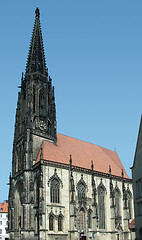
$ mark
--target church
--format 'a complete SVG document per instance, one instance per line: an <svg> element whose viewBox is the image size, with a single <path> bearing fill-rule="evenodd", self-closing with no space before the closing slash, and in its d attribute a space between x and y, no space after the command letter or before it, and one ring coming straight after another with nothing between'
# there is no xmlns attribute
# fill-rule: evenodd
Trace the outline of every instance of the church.
<svg viewBox="0 0 142 240"><path fill-rule="evenodd" d="M9 178L9 191L8 230L11 240L80 240L78 239L118 240L131 239L130 233L129 224L133 218L133 198L132 181L128 176L116 152L99 146L57 133L56 126L56 109L54 91L54 86L52 86L52 80L48 73L48 69L46 65L40 20L40 13L38 7L35 12L35 21L26 66L25 74L22 74L20 90L18 96L15 123L12 163L12 172Z"/></svg>

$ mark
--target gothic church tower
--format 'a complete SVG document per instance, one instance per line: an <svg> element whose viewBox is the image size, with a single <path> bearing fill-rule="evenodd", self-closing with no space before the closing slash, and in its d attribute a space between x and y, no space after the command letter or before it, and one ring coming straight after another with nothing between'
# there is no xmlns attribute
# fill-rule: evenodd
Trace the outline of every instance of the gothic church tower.
<svg viewBox="0 0 142 240"><path fill-rule="evenodd" d="M32 210L33 206L33 165L40 149L43 139L47 139L56 144L56 112L54 92L54 87L52 87L52 81L48 73L46 66L40 21L40 13L38 7L35 12L35 20L29 52L26 66L25 77L22 73L21 86L21 90L18 95L18 99L16 112L15 129L13 147L12 174L10 177L9 204L9 227L10 239L16 240L21 238L21 233L26 237L23 239L33 239L35 226L33 226L33 214Z"/></svg>
<svg viewBox="0 0 142 240"><path fill-rule="evenodd" d="M12 170L9 181L9 209L8 214L9 222L8 229L11 240L70 240L86 239L111 240L121 239L126 240L130 239L130 232L129 225L133 218L133 200L132 181L128 176L116 152L97 145L82 141L56 132L56 112L54 92L54 87L52 87L52 81L48 74L48 70L46 67L41 29L40 24L40 16L39 9L37 8L32 36L25 73L22 77L16 112L15 129L13 147Z"/></svg>

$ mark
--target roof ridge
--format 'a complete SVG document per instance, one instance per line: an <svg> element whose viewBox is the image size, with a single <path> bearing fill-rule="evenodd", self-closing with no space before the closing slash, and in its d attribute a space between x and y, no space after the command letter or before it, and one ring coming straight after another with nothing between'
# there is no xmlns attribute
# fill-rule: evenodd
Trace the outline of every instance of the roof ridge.
<svg viewBox="0 0 142 240"><path fill-rule="evenodd" d="M80 167L87 168L85 169L90 169L91 165L91 160L93 160L96 166L95 169L96 170L100 172L109 173L109 165L113 166L112 167L112 174L121 177L121 171L122 167L125 170L121 162L117 153L114 151L82 140L72 137L59 133L57 133L57 142L56 146L53 142L51 142L46 139L43 140L43 155L45 160L48 160L56 162L68 164L69 162L69 155L72 154L73 160L73 165ZM37 163L40 159L39 155L36 161ZM129 177L125 171L125 175L129 180Z"/></svg>
<svg viewBox="0 0 142 240"><path fill-rule="evenodd" d="M93 143L83 140L70 136L60 133L56 133L73 139L75 139L79 141L84 142L89 144L94 145L98 147L103 148L110 151L115 152L115 151L101 146L94 143ZM58 143L58 142L57 141L57 143Z"/></svg>

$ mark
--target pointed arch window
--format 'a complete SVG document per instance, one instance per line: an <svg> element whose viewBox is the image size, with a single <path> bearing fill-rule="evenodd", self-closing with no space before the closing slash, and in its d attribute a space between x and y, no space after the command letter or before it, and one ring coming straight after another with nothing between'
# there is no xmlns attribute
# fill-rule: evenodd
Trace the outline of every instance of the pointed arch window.
<svg viewBox="0 0 142 240"><path fill-rule="evenodd" d="M115 192L115 211L116 217L120 217L120 193L117 189Z"/></svg>
<svg viewBox="0 0 142 240"><path fill-rule="evenodd" d="M55 216L51 215L49 217L49 230L52 231L54 230L54 217Z"/></svg>
<svg viewBox="0 0 142 240"><path fill-rule="evenodd" d="M127 195L128 203L128 207L129 219L133 218L132 217L132 196L131 192L128 192L128 197Z"/></svg>
<svg viewBox="0 0 142 240"><path fill-rule="evenodd" d="M46 108L45 93L44 89L41 89L39 95L39 115L41 118L45 118L46 114L45 110Z"/></svg>
<svg viewBox="0 0 142 240"><path fill-rule="evenodd" d="M77 222L78 228L80 231L84 231L85 233L86 227L86 221L85 216L85 212L84 208L81 208L77 215Z"/></svg>
<svg viewBox="0 0 142 240"><path fill-rule="evenodd" d="M38 212L35 216L35 233L38 234L39 228L39 219Z"/></svg>
<svg viewBox="0 0 142 240"><path fill-rule="evenodd" d="M59 179L54 178L56 179L54 179L51 181L50 190L50 198L52 203L59 203L60 199L60 184L58 180Z"/></svg>
<svg viewBox="0 0 142 240"><path fill-rule="evenodd" d="M63 231L63 219L62 215L59 215L58 218L58 231Z"/></svg>
<svg viewBox="0 0 142 240"><path fill-rule="evenodd" d="M39 182L36 180L34 184L34 202L37 207L39 204Z"/></svg>
<svg viewBox="0 0 142 240"><path fill-rule="evenodd" d="M99 228L101 229L105 229L105 191L104 187L100 186L98 189L98 206L99 222Z"/></svg>
<svg viewBox="0 0 142 240"><path fill-rule="evenodd" d="M86 194L86 190L85 186L82 182L78 184L78 199L81 200L85 199Z"/></svg>
<svg viewBox="0 0 142 240"><path fill-rule="evenodd" d="M90 208L88 211L88 228L92 228L92 212Z"/></svg>

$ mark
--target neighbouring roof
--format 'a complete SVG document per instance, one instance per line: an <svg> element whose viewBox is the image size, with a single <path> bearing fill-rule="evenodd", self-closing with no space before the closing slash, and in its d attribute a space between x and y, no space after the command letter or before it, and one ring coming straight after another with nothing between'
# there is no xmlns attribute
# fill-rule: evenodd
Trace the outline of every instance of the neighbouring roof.
<svg viewBox="0 0 142 240"><path fill-rule="evenodd" d="M70 153L72 156L72 165L88 169L92 168L91 167L91 162L93 159L94 166L94 170L101 172L108 173L109 173L109 164L111 167L111 171L112 175L121 176L122 172L122 168L124 173L124 178L129 178L116 152L96 145L64 135L58 133L57 136L57 145L56 145L52 142L45 140L43 140L41 148L42 148L42 153L43 157L41 157L45 160L48 160L66 164L69 164ZM40 151L37 158L36 162L40 161Z"/></svg>
<svg viewBox="0 0 142 240"><path fill-rule="evenodd" d="M135 227L135 219L133 219L130 224L130 229L134 229Z"/></svg>
<svg viewBox="0 0 142 240"><path fill-rule="evenodd" d="M5 203L0 203L0 213L7 213L8 211L8 203L4 202Z"/></svg>

